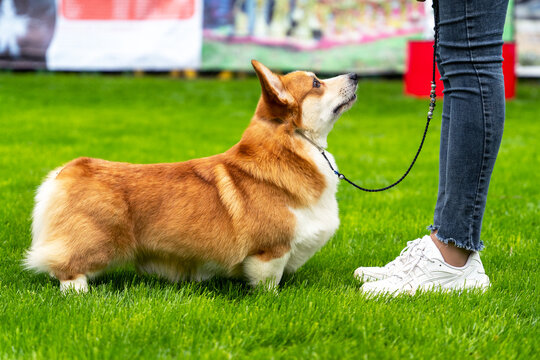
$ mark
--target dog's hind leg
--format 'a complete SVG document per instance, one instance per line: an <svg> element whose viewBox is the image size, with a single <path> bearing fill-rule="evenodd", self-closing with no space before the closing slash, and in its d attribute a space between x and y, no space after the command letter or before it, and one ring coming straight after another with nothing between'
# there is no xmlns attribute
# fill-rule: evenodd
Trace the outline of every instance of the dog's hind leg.
<svg viewBox="0 0 540 360"><path fill-rule="evenodd" d="M121 195L117 194L104 184L90 177L86 177L79 181L76 176L78 170L74 164L71 168L64 168L59 174L51 173L47 179L38 190L33 216L33 238L31 247L26 255L25 267L30 270L49 273L60 281L62 292L70 288L79 292L88 290L87 277L97 273L117 263L132 260L135 247L135 242L127 204Z"/></svg>
<svg viewBox="0 0 540 360"><path fill-rule="evenodd" d="M63 241L43 241L34 246L31 250L27 252L26 264L27 268L35 270L39 272L47 272L53 277L57 278L60 282L60 288L63 293L69 290L73 290L77 292L88 292L87 277L83 269L77 269L72 265L66 267L66 262L69 257L69 249Z"/></svg>
<svg viewBox="0 0 540 360"><path fill-rule="evenodd" d="M64 293L68 291L74 291L79 293L82 292L87 292L88 290L87 276L83 274L84 275L79 275L70 280L60 280L60 290Z"/></svg>
<svg viewBox="0 0 540 360"><path fill-rule="evenodd" d="M262 252L252 256L248 256L243 262L243 266L244 274L252 286L256 287L260 286L267 290L275 290L281 279L286 265L290 256L290 252L282 253L278 258L274 252Z"/></svg>

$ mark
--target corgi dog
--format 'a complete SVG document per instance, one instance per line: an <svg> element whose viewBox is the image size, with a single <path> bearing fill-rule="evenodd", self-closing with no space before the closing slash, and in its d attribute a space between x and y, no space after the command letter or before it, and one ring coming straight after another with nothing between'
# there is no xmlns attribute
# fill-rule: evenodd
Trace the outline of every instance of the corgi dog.
<svg viewBox="0 0 540 360"><path fill-rule="evenodd" d="M37 190L32 225L32 244L25 257L25 268L47 273L59 280L61 290L87 291L89 278L114 265L132 262L140 272L157 274L174 282L186 280L201 281L216 276L241 277L255 287L275 290L284 272L293 273L330 239L339 226L338 205L335 197L338 179L320 152L327 144L327 137L337 119L356 102L357 74L347 74L320 81L312 72L297 71L284 75L275 74L260 62L253 60L252 64L260 81L262 93L251 121L239 142L222 154L183 162L143 165L108 161L85 157L75 159L51 172ZM333 157L328 153L329 161L336 167Z"/></svg>

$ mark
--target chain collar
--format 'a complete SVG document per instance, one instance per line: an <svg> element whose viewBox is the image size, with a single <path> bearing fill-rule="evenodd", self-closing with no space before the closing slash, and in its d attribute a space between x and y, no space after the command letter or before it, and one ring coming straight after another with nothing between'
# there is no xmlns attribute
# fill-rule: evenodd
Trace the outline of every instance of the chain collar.
<svg viewBox="0 0 540 360"><path fill-rule="evenodd" d="M305 131L301 129L297 129L296 132L297 133L314 146L320 153L324 153L325 149L325 148L319 145L312 139L307 135L306 135Z"/></svg>

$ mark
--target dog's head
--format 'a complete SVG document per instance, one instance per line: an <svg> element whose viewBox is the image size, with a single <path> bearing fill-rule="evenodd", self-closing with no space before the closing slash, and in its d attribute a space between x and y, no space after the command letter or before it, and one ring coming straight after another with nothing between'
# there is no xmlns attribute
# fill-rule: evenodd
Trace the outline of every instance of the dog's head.
<svg viewBox="0 0 540 360"><path fill-rule="evenodd" d="M319 79L312 72L296 71L282 76L274 73L261 63L252 59L252 64L260 81L262 89L262 95L257 110L256 115L260 118L281 124L286 124L293 130L302 130L311 134L314 139L319 139L325 142L326 137L331 130L336 120L356 102L356 93L358 78L356 74L346 74L323 80Z"/></svg>

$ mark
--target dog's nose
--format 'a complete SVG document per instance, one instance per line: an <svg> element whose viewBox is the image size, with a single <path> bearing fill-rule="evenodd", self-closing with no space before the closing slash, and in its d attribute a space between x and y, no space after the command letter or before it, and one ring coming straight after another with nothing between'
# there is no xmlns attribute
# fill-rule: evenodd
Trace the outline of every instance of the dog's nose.
<svg viewBox="0 0 540 360"><path fill-rule="evenodd" d="M357 83L358 81L358 75L355 73L349 73L349 79L352 80Z"/></svg>

